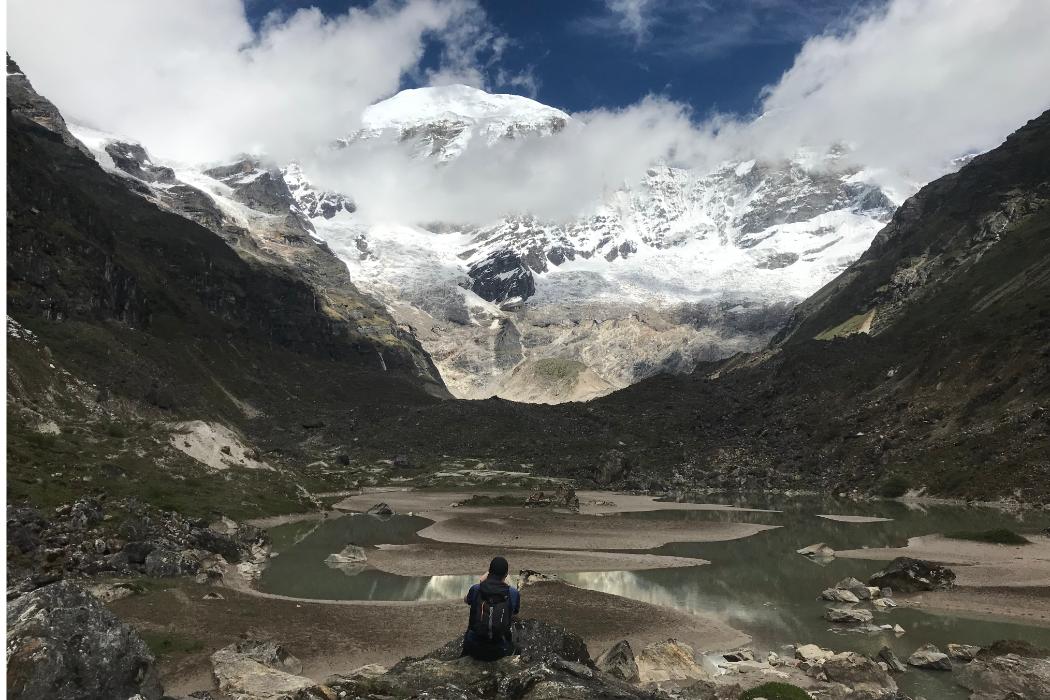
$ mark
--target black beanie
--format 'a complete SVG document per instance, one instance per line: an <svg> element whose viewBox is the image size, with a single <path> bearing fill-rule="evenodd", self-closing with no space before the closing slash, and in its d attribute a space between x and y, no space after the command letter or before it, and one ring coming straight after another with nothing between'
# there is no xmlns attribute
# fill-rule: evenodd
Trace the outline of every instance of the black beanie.
<svg viewBox="0 0 1050 700"><path fill-rule="evenodd" d="M508 573L509 569L509 565L506 559L501 556L496 556L490 562L488 570L489 575L495 578L504 578Z"/></svg>

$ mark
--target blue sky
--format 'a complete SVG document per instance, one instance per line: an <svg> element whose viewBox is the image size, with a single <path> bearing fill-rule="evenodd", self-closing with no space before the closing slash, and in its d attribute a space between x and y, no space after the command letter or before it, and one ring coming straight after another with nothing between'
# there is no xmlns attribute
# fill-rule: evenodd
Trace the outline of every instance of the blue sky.
<svg viewBox="0 0 1050 700"><path fill-rule="evenodd" d="M700 119L714 112L750 115L756 111L761 88L774 83L789 66L807 38L839 25L856 11L878 6L882 0L480 0L493 30L507 39L498 59L486 71L487 86L492 90L525 94L571 112L627 106L652 93L690 105ZM366 0L247 0L246 7L250 21L257 25L270 12L290 13L299 8L316 6L329 16L345 13L348 6L371 4ZM423 68L434 67L438 61L437 50L430 50L424 60ZM415 87L422 79L408 75L402 87Z"/></svg>

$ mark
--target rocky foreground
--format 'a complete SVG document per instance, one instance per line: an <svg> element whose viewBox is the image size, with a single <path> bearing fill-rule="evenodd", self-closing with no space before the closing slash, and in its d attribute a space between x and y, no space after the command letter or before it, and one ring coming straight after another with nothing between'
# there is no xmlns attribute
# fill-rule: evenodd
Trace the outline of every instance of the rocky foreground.
<svg viewBox="0 0 1050 700"><path fill-rule="evenodd" d="M490 664L460 657L461 640L457 637L422 657L407 657L389 668L373 665L330 676L319 683L302 675L303 664L277 641L245 637L211 655L213 684L185 696L199 700L310 700L410 698L436 700L587 698L727 700L746 697L806 697L775 695L791 685L812 697L833 700L906 700L893 677L907 668L890 653L875 659L852 652L837 653L812 645L796 645L793 658L781 658L774 652L761 662L747 649L723 654L720 660L696 656L690 646L673 640L648 645L637 654L625 640L594 659L582 638L562 627L537 620L520 620L513 629L518 654ZM96 698L155 700L166 698L158 678L154 657L137 632L122 622L82 586L62 580L18 596L8 604L8 694L13 698L58 700ZM908 659L908 665L934 670L955 670L955 680L977 700L1032 699L1050 697L1050 657L1022 642L998 642L988 649L953 644L948 655L924 646Z"/></svg>

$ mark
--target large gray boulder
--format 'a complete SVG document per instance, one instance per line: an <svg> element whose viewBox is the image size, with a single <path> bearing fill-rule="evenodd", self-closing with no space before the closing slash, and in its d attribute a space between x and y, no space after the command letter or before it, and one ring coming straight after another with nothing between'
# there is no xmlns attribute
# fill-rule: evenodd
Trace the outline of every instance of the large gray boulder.
<svg viewBox="0 0 1050 700"><path fill-rule="evenodd" d="M895 591L907 593L953 588L956 577L955 573L946 567L926 561L905 557L898 557L882 570L872 575L869 580L869 585L881 588L888 587Z"/></svg>
<svg viewBox="0 0 1050 700"><path fill-rule="evenodd" d="M831 622L843 624L859 624L870 623L873 619L873 613L867 610L858 608L837 608L833 607L825 609L824 618Z"/></svg>
<svg viewBox="0 0 1050 700"><path fill-rule="evenodd" d="M1012 654L988 658L980 658L958 668L954 676L955 682L971 691L972 700L1000 700L1008 697L1031 698L1050 698L1050 659L1027 658Z"/></svg>
<svg viewBox="0 0 1050 700"><path fill-rule="evenodd" d="M918 649L908 657L907 663L912 666L923 669L930 670L935 670L952 671L952 664L950 658L942 652L933 644L926 644Z"/></svg>
<svg viewBox="0 0 1050 700"><path fill-rule="evenodd" d="M299 675L302 670L302 663L280 645L267 640L245 640L220 649L210 657L216 683L220 691L234 700L282 700L293 697L313 697L312 689L317 685L309 678Z"/></svg>
<svg viewBox="0 0 1050 700"><path fill-rule="evenodd" d="M857 690L865 689L877 693L883 690L895 691L897 687L896 681L872 659L864 655L852 652L842 652L825 660L822 668L830 681L840 683L852 689Z"/></svg>
<svg viewBox="0 0 1050 700"><path fill-rule="evenodd" d="M155 668L155 660L145 643L131 627L122 623L91 594L73 582L61 581L35 590L10 602L7 611L7 691L9 697L24 700L95 700L99 698L125 699L137 694L148 700L161 698L162 691Z"/></svg>

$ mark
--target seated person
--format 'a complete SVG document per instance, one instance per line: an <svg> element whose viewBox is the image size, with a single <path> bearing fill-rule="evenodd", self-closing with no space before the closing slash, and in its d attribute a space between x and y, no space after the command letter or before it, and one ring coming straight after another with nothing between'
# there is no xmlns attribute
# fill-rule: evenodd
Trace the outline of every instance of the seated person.
<svg viewBox="0 0 1050 700"><path fill-rule="evenodd" d="M465 636L463 654L482 661L493 661L513 653L513 645L511 637L511 624L520 607L520 592L506 583L509 567L507 560L498 555L490 563L487 575L480 583L472 585L464 599L471 609Z"/></svg>

